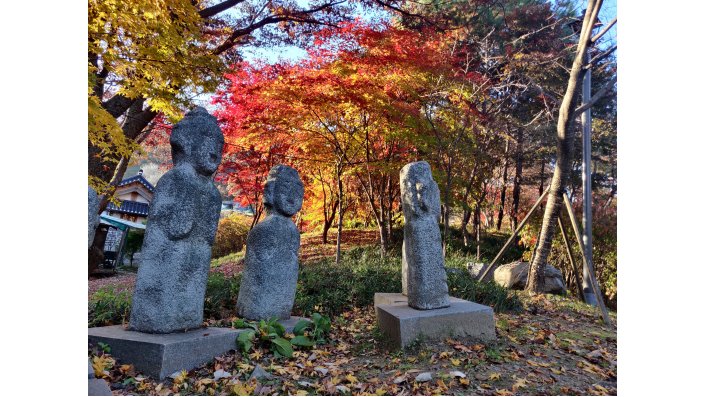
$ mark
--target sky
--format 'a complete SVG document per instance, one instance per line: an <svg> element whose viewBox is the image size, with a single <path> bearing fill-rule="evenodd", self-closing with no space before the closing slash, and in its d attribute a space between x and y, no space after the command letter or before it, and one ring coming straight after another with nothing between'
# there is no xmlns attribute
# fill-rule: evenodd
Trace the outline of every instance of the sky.
<svg viewBox="0 0 705 397"><path fill-rule="evenodd" d="M295 46L278 46L266 48L247 46L241 50L244 59L248 61L252 61L257 59L264 60L268 63L272 64L282 60L289 61L296 61L306 57L306 50ZM603 24L609 23L617 14L617 0L605 0L602 6L598 17ZM601 41L603 46L609 46L616 42L617 36L617 25L614 25ZM374 18L380 16L380 13L373 14L362 9L358 3L358 14L363 20L370 21ZM299 5L304 6L308 3L306 0L296 0ZM587 0L581 0L582 10L587 6Z"/></svg>

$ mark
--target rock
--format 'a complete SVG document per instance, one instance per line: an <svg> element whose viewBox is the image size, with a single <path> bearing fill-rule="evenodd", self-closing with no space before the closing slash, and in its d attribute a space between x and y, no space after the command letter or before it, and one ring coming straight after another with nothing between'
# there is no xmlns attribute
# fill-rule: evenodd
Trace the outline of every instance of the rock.
<svg viewBox="0 0 705 397"><path fill-rule="evenodd" d="M440 213L440 193L437 185L433 179L429 164L423 160L405 165L400 172L401 201L405 221L403 247L402 274L406 279L406 287L409 305L414 308L424 310L441 308L450 306L445 268L444 263L440 230L438 224Z"/></svg>
<svg viewBox="0 0 705 397"><path fill-rule="evenodd" d="M489 265L490 264L484 263L479 263L469 262L467 265L467 269L469 274L473 277L475 278L479 278L485 271ZM491 273L490 276L492 276Z"/></svg>
<svg viewBox="0 0 705 397"><path fill-rule="evenodd" d="M95 378L95 374L94 369L91 362L90 357L88 360L88 378L90 379Z"/></svg>
<svg viewBox="0 0 705 397"><path fill-rule="evenodd" d="M142 252L142 262L139 268L134 292L129 326L130 330L148 333L169 333L202 327L204 299L211 258L211 249L215 236L220 213L221 196L213 181L213 175L220 163L224 141L223 135L214 117L200 106L188 113L173 129L170 140L174 167L159 180L150 209Z"/></svg>
<svg viewBox="0 0 705 397"><path fill-rule="evenodd" d="M457 371L453 371L449 372L449 375L453 377L466 378L467 375L465 373L455 370Z"/></svg>
<svg viewBox="0 0 705 397"><path fill-rule="evenodd" d="M393 380L393 383L398 384L402 383L406 381L406 376L399 376Z"/></svg>
<svg viewBox="0 0 705 397"><path fill-rule="evenodd" d="M586 358L593 360L597 360L598 358L602 357L602 352L598 349L592 351L586 355Z"/></svg>
<svg viewBox="0 0 705 397"><path fill-rule="evenodd" d="M170 376L169 374L168 378L175 379L180 376L181 376L182 372L182 370L181 370L173 372Z"/></svg>
<svg viewBox="0 0 705 397"><path fill-rule="evenodd" d="M93 242L95 235L96 229L100 221L99 214L99 206L100 202L98 198L97 193L89 185L88 190L88 248L90 248Z"/></svg>
<svg viewBox="0 0 705 397"><path fill-rule="evenodd" d="M494 281L507 288L518 289L524 289L527 284L529 264L528 262L513 262L513 263L497 266L494 272ZM558 294L564 294L566 290L562 274L558 269L548 263L545 268L545 287L543 292Z"/></svg>
<svg viewBox="0 0 705 397"><path fill-rule="evenodd" d="M432 380L432 376L430 372L423 372L416 376L415 381L420 383L423 382L427 382Z"/></svg>
<svg viewBox="0 0 705 397"><path fill-rule="evenodd" d="M258 364L259 365L256 365L249 378L247 379L272 379L275 377L274 376L265 370Z"/></svg>
<svg viewBox="0 0 705 397"><path fill-rule="evenodd" d="M112 396L111 390L108 384L105 380L101 379L94 378L88 380L88 396Z"/></svg>
<svg viewBox="0 0 705 397"><path fill-rule="evenodd" d="M221 369L219 369L214 372L214 380L216 380L216 381L222 378L227 378L232 376L232 374L228 372Z"/></svg>
<svg viewBox="0 0 705 397"><path fill-rule="evenodd" d="M300 234L291 217L301 209L303 198L303 185L297 171L290 167L280 164L271 169L264 187L263 201L267 212L266 218L254 227L248 234L244 261L245 265L236 306L237 313L242 317L252 320L260 320L275 317L281 320L289 319L293 307L298 276L298 252L300 244Z"/></svg>
<svg viewBox="0 0 705 397"><path fill-rule="evenodd" d="M299 381L297 382L300 386L305 387L311 387L315 386L310 382L306 381Z"/></svg>

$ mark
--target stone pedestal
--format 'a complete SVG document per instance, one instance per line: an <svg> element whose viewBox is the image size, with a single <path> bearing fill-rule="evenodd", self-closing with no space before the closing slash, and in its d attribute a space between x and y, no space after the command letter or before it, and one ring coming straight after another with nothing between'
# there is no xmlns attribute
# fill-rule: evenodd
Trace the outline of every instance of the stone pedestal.
<svg viewBox="0 0 705 397"><path fill-rule="evenodd" d="M157 334L142 333L128 330L120 325L113 326L88 328L88 341L95 344L99 342L108 344L111 350L110 354L124 364L133 364L136 370L155 379L161 380L177 371L190 370L208 362L216 357L237 349L236 338L245 329L219 328L215 327L203 328L182 333ZM289 320L281 321L287 333L291 333L297 322L304 318L292 316Z"/></svg>
<svg viewBox="0 0 705 397"><path fill-rule="evenodd" d="M450 297L450 306L445 308L426 310L418 310L408 306L408 298L400 293L376 293L374 299L375 308L378 324L382 332L392 339L398 347L403 348L418 339L441 339L447 337L465 337L469 336L487 342L496 340L493 308L457 298Z"/></svg>

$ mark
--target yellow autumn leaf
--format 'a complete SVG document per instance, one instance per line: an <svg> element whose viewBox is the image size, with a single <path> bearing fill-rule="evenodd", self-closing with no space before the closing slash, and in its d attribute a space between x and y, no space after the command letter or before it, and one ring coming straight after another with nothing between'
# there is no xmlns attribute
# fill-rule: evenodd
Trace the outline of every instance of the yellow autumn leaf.
<svg viewBox="0 0 705 397"><path fill-rule="evenodd" d="M461 362L461 360L459 359L452 359L450 360L452 365L455 366L459 366Z"/></svg>
<svg viewBox="0 0 705 397"><path fill-rule="evenodd" d="M499 373L491 373L489 376L489 380L494 381L500 380L501 378L501 374Z"/></svg>

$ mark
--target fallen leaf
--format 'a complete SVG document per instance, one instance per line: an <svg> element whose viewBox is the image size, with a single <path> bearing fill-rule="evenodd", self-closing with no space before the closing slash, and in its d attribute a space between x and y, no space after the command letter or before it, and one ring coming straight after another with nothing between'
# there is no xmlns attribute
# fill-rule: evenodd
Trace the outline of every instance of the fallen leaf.
<svg viewBox="0 0 705 397"><path fill-rule="evenodd" d="M423 382L427 382L432 380L432 376L430 372L423 372L416 376L415 381L420 383Z"/></svg>
<svg viewBox="0 0 705 397"><path fill-rule="evenodd" d="M489 376L489 380L493 381L497 381L501 379L501 374L499 373L491 373Z"/></svg>

